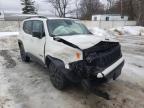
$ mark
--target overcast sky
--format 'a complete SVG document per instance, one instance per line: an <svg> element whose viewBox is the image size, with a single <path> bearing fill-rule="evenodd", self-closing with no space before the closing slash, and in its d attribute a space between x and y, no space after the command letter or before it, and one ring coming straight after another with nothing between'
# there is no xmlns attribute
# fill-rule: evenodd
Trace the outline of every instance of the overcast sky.
<svg viewBox="0 0 144 108"><path fill-rule="evenodd" d="M0 10L2 10L6 12L9 12L12 13L10 12L14 13L12 12L21 13L21 11L22 7L20 3L21 3L20 0L0 0ZM36 8L37 6L41 14L42 13L49 12L51 15L53 13L52 8L49 7L51 6L46 3L42 1L44 0L35 0L36 2ZM101 2L106 3L106 0L101 0Z"/></svg>
<svg viewBox="0 0 144 108"><path fill-rule="evenodd" d="M0 10L2 10L6 12L12 12L21 13L21 10L22 8L20 0L0 0ZM36 1L35 5L36 3L36 7L38 7L40 11L47 11L49 9L49 5L45 3L42 2L42 0L34 0Z"/></svg>

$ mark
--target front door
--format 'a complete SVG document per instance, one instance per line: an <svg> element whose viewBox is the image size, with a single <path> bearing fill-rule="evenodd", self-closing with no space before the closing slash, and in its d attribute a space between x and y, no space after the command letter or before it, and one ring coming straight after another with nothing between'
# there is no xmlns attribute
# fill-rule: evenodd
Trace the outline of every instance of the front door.
<svg viewBox="0 0 144 108"><path fill-rule="evenodd" d="M27 20L29 21L26 21L23 23L22 34L21 33L22 37L23 43L25 51L28 53L31 51L32 51L31 48L32 42L31 44L32 39L31 41L32 37L32 20Z"/></svg>
<svg viewBox="0 0 144 108"><path fill-rule="evenodd" d="M45 36L44 25L43 21L37 20L33 20L32 23L32 33L31 46L32 50L31 51L32 55L36 57L38 59L44 62L44 49L46 38Z"/></svg>

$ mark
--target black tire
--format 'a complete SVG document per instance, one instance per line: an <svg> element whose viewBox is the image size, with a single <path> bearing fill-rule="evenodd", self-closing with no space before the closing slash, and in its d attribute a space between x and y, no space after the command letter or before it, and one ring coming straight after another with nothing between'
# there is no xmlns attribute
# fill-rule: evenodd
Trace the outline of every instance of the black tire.
<svg viewBox="0 0 144 108"><path fill-rule="evenodd" d="M63 71L62 73L53 63L50 63L49 66L49 71L50 79L54 87L60 90L64 90L62 89L66 88L67 84L67 78L66 80L64 73L63 75Z"/></svg>
<svg viewBox="0 0 144 108"><path fill-rule="evenodd" d="M30 57L27 56L24 49L23 45L19 45L20 51L20 53L22 61L26 62L30 62Z"/></svg>

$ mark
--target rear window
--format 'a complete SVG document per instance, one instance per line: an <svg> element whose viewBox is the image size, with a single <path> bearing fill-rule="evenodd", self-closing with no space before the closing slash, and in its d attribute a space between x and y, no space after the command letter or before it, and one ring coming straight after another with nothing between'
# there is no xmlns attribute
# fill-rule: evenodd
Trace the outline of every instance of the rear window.
<svg viewBox="0 0 144 108"><path fill-rule="evenodd" d="M23 29L25 33L30 34L32 34L32 21L25 21L23 25Z"/></svg>

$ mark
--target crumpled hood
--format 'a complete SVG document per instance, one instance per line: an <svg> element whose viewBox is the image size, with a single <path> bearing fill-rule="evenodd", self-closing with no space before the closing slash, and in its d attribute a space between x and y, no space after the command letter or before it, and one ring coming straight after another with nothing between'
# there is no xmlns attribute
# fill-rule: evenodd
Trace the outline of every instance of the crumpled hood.
<svg viewBox="0 0 144 108"><path fill-rule="evenodd" d="M82 49L85 49L93 46L101 41L105 41L105 38L103 37L99 37L92 35L74 35L70 36L60 36L58 37L64 39L64 40L69 42L77 46Z"/></svg>

